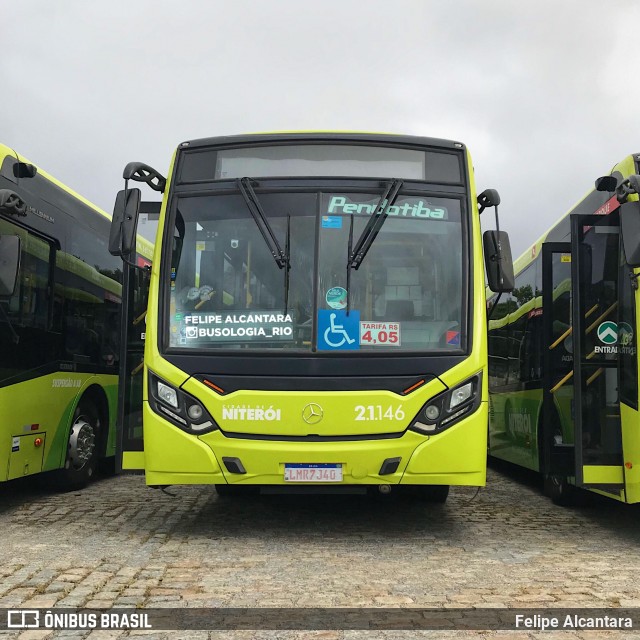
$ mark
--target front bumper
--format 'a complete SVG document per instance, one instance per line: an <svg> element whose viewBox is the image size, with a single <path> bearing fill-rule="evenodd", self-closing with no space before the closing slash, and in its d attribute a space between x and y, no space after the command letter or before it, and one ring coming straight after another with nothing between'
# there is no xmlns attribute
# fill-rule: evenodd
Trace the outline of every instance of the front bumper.
<svg viewBox="0 0 640 640"><path fill-rule="evenodd" d="M477 410L440 434L427 436L407 430L400 438L341 441L285 441L227 437L218 430L198 437L181 431L153 412L146 401L144 405L145 445L144 460L147 485L199 484L294 485L284 480L284 463L338 463L344 468L342 485L417 484L434 484L484 486L486 479L487 402L482 402ZM245 473L232 473L224 466L223 457L241 460ZM401 458L395 473L380 474L384 461L393 458Z"/></svg>

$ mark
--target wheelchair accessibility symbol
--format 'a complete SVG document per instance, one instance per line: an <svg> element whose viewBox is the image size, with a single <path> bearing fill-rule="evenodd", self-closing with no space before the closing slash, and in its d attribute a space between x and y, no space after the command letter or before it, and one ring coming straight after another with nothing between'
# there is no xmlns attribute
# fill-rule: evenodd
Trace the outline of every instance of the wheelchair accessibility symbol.
<svg viewBox="0 0 640 640"><path fill-rule="evenodd" d="M318 350L356 350L360 348L359 341L359 335L360 311L350 311L349 316L344 310L319 310L318 327Z"/></svg>
<svg viewBox="0 0 640 640"><path fill-rule="evenodd" d="M339 348L346 343L350 345L355 341L349 335L342 324L339 324L335 321L336 317L336 313L330 313L329 319L330 325L326 330L324 334L324 340L326 344L333 348Z"/></svg>

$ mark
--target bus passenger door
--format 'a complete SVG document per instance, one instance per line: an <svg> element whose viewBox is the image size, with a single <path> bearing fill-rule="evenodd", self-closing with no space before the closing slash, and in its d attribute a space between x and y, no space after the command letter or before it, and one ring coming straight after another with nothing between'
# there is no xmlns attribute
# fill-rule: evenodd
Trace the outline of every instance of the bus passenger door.
<svg viewBox="0 0 640 640"><path fill-rule="evenodd" d="M150 276L150 271L146 268L135 268L124 263L121 332L118 415L117 434L116 469L118 473L124 470L144 470L143 431L142 425L143 387L143 371L144 345L146 329L146 315ZM143 267L149 264L138 255L138 263Z"/></svg>
<svg viewBox="0 0 640 640"><path fill-rule="evenodd" d="M619 389L618 323L619 309L618 283L619 269L619 216L617 211L608 215L572 215L572 274L574 302L573 311L574 337L574 384L575 396L574 409L575 421L576 485L619 495L624 485Z"/></svg>
<svg viewBox="0 0 640 640"><path fill-rule="evenodd" d="M540 471L546 478L567 478L573 476L575 465L573 429L574 376L573 369L572 283L571 278L572 255L570 243L549 242L542 245L542 278L543 338L542 342L543 358L543 396L542 419L539 425L540 430L538 439Z"/></svg>

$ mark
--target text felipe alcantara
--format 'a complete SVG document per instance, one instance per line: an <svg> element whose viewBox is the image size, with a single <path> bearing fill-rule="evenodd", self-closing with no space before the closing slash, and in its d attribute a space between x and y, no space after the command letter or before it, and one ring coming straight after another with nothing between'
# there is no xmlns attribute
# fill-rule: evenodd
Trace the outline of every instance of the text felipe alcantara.
<svg viewBox="0 0 640 640"><path fill-rule="evenodd" d="M621 617L605 615L601 616L593 616L572 614L568 614L564 616L548 616L539 614L529 615L521 615L516 615L515 626L518 629L533 629L537 630L560 629L594 629L598 628L607 629L626 629L633 628L633 620L629 617Z"/></svg>

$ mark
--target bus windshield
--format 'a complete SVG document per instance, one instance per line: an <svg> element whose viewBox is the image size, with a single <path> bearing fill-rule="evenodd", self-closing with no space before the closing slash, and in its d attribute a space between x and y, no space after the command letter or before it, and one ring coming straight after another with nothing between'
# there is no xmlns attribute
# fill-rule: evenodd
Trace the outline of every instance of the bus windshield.
<svg viewBox="0 0 640 640"><path fill-rule="evenodd" d="M357 270L349 267L349 248L361 235L380 200L381 192L262 191L257 194L268 223L281 247L289 246L289 270L279 267L240 193L181 197L177 201L173 224L175 241L171 269L166 275L168 345L175 348L328 351L342 350L393 353L401 351L454 351L466 347L462 333L463 303L463 221L461 200L402 191L388 211L388 216Z"/></svg>

